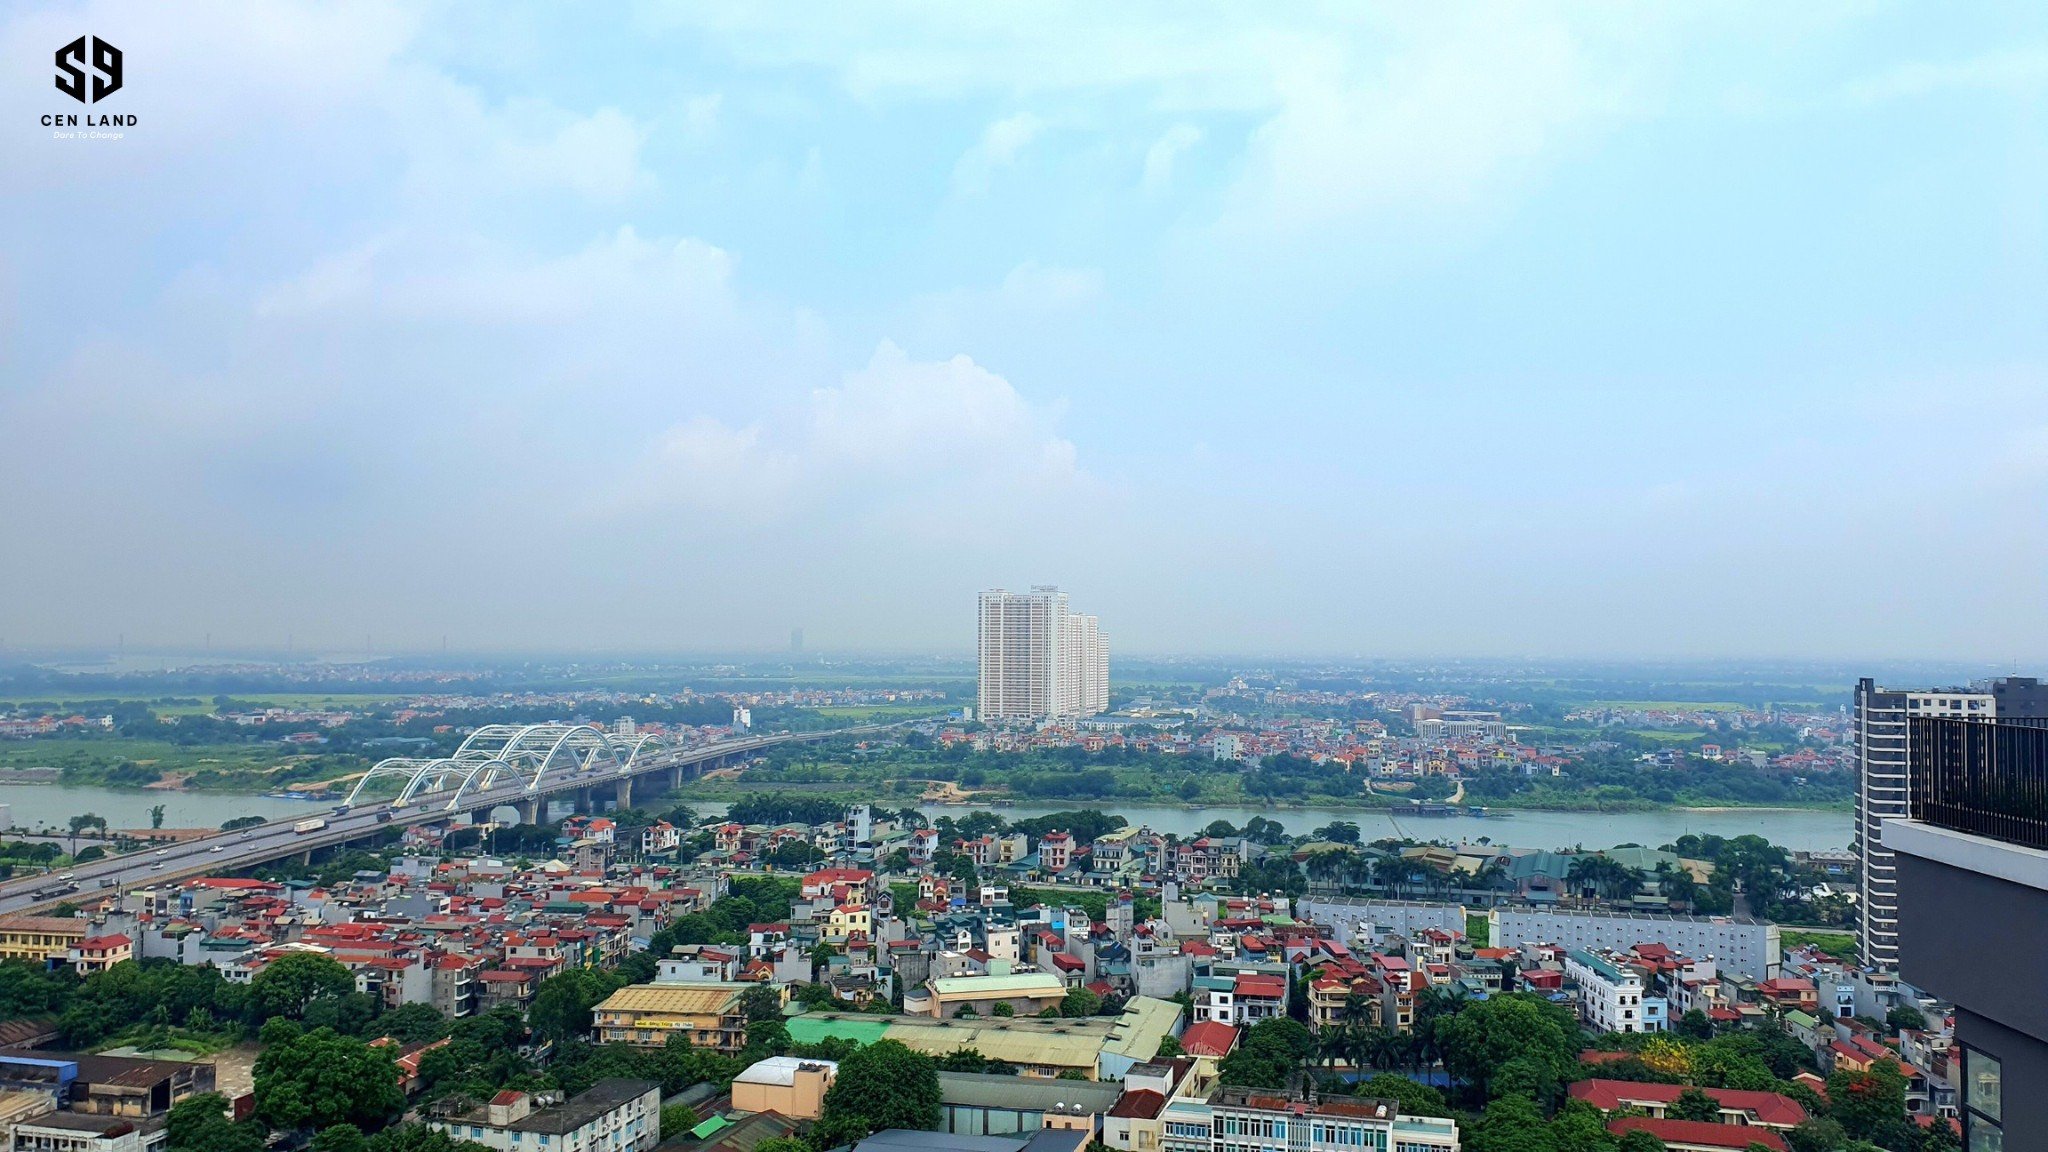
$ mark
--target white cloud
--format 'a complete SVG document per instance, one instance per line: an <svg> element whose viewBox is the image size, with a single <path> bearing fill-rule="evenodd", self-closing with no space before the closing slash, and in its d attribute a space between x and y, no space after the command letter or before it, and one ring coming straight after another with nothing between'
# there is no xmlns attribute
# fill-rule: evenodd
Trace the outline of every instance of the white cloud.
<svg viewBox="0 0 2048 1152"><path fill-rule="evenodd" d="M965 194L979 194L988 192L994 172L1013 166L1024 148L1037 138L1046 125L1030 112L1021 112L990 124L975 145L962 155L954 168L953 181L955 189Z"/></svg>
<svg viewBox="0 0 2048 1152"><path fill-rule="evenodd" d="M1872 78L1850 84L1843 90L1843 101L1852 106L1865 106L1894 100L1918 98L1949 90L1997 90L2034 95L2048 87L2048 46L2030 45L1957 61L1941 62L1919 61L1901 65Z"/></svg>
<svg viewBox="0 0 2048 1152"><path fill-rule="evenodd" d="M1167 189L1172 184L1174 164L1178 156L1200 142L1204 135L1201 129L1189 123L1176 123L1148 148L1145 158L1141 186L1148 193L1157 194Z"/></svg>
<svg viewBox="0 0 2048 1152"><path fill-rule="evenodd" d="M664 431L621 492L621 507L641 512L668 505L734 511L778 522L802 521L826 514L866 518L915 498L937 497L945 506L1050 494L1085 483L1073 444L1056 433L1054 412L1029 402L1008 381L963 355L940 361L917 361L891 342L882 343L865 366L847 374L837 386L815 389L806 397L738 427L696 414Z"/></svg>

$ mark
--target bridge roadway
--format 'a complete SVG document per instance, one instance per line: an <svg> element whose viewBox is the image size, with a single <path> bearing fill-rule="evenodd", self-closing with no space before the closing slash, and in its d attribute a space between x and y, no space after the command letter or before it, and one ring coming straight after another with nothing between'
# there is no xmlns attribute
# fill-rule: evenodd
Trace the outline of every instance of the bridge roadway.
<svg viewBox="0 0 2048 1152"><path fill-rule="evenodd" d="M822 732L770 734L658 753L637 761L625 771L606 769L560 775L533 788L520 781L465 796L459 809L447 809L448 793L426 793L404 806L383 802L346 807L309 807L303 816L77 865L63 871L0 884L0 916L51 908L66 901L81 902L137 885L242 870L257 864L344 844L389 829L447 821L463 813L484 813L504 805L521 808L524 821L534 819L536 803L568 793L617 790L619 797L629 797L632 779L656 773L684 773L786 742L804 742L883 729L890 726L870 725ZM306 833L295 832L295 825L310 819L324 819L325 827ZM232 818L232 798L223 797L223 819Z"/></svg>

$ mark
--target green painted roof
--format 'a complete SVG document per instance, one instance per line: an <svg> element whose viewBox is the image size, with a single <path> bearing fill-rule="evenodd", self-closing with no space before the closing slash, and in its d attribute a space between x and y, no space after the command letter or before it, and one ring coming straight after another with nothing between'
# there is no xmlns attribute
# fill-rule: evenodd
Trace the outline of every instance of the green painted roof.
<svg viewBox="0 0 2048 1152"><path fill-rule="evenodd" d="M855 1019L842 1016L831 1018L815 1016L797 1016L786 1020L786 1026L792 1041L799 1043L815 1043L830 1038L849 1039L864 1045L882 1039L893 1017L875 1017L868 1019Z"/></svg>
<svg viewBox="0 0 2048 1152"><path fill-rule="evenodd" d="M714 1116L703 1121L690 1130L690 1135L695 1138L702 1139L714 1134L733 1124L722 1116Z"/></svg>

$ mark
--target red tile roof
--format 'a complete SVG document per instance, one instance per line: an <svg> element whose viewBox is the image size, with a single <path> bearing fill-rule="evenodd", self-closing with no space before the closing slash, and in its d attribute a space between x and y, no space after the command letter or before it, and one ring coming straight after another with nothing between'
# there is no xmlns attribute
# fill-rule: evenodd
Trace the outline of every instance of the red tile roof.
<svg viewBox="0 0 2048 1152"><path fill-rule="evenodd" d="M1603 1079L1591 1079L1571 1084L1568 1091L1572 1097L1584 1100L1604 1112L1635 1103L1653 1102L1669 1106L1687 1089L1680 1085L1632 1082ZM1808 1119L1805 1109L1797 1102L1787 1097L1771 1092L1706 1088L1701 1090L1725 1108L1740 1110L1755 1115L1759 1124L1792 1128Z"/></svg>
<svg viewBox="0 0 2048 1152"><path fill-rule="evenodd" d="M1111 1117L1124 1118L1155 1118L1163 1108L1167 1098L1162 1093L1148 1089L1127 1092L1120 1096L1107 1114Z"/></svg>
<svg viewBox="0 0 2048 1152"><path fill-rule="evenodd" d="M1179 1041L1183 1050L1193 1056L1223 1056L1235 1047L1238 1037L1238 1030L1230 1025L1212 1021L1201 1021L1187 1027Z"/></svg>
<svg viewBox="0 0 2048 1152"><path fill-rule="evenodd" d="M1742 1125L1728 1125L1699 1121L1660 1120L1643 1117L1626 1117L1609 1122L1608 1132L1618 1135L1637 1130L1648 1132L1673 1147L1701 1147L1744 1152L1753 1144L1760 1145L1772 1152L1788 1152L1783 1136L1772 1130Z"/></svg>

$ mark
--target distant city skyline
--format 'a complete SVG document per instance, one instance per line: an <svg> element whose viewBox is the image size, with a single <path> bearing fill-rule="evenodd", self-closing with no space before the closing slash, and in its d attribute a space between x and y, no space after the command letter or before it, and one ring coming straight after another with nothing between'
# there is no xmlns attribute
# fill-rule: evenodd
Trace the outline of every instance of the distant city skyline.
<svg viewBox="0 0 2048 1152"><path fill-rule="evenodd" d="M2048 657L2048 222L2039 110L2048 85L2048 8L1708 7L950 8L880 16L829 6L641 6L604 21L577 9L278 4L257 9L32 1L0 12L0 165L21 176L0 190L0 497L13 562L0 566L0 632L9 646L246 646L423 651L773 651L801 620L809 651L961 651L967 598L1010 573L1052 573L1115 623L1120 652L1434 656L1931 658L2038 664ZM50 53L86 31L122 47L127 79L103 110L138 117L120 140L52 139Z"/></svg>

